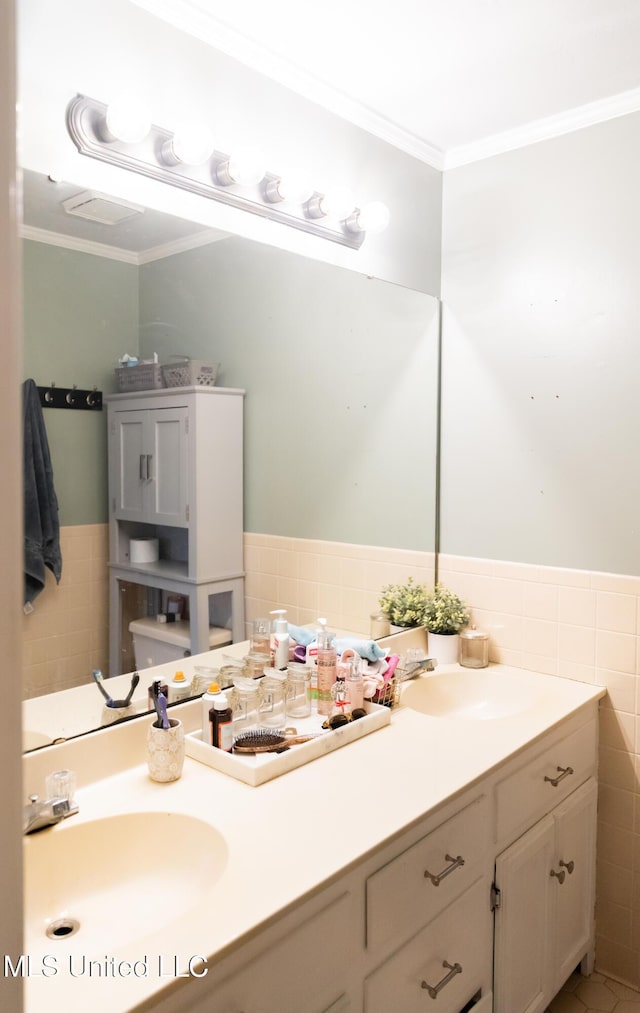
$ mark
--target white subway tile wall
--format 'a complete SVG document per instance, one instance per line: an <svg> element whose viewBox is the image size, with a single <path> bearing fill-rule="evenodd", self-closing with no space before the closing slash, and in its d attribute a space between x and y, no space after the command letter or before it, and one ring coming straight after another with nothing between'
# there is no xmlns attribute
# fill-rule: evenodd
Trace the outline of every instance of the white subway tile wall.
<svg viewBox="0 0 640 1013"><path fill-rule="evenodd" d="M440 555L439 580L464 598L472 608L474 622L490 634L490 660L604 686L609 690L600 708L598 844L596 919L596 967L602 972L640 989L640 578L621 575Z"/></svg>

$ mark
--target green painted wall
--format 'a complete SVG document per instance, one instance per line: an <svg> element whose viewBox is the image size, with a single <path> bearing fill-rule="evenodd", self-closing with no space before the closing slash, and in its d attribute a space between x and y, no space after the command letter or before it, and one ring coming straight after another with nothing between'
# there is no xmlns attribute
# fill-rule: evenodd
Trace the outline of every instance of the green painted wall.
<svg viewBox="0 0 640 1013"><path fill-rule="evenodd" d="M435 455L438 304L433 297L247 240L232 238L139 267L31 241L24 241L24 375L41 383L115 390L113 368L122 352L159 353L162 362L177 353L222 363L218 384L245 388L245 531L424 550L434 549ZM62 525L98 523L107 521L106 412L45 411Z"/></svg>
<svg viewBox="0 0 640 1013"><path fill-rule="evenodd" d="M434 549L435 460L438 303L433 297L243 239L231 238L140 267L141 355L158 352L162 361L175 352L222 363L219 385L245 388L245 531L424 550Z"/></svg>
<svg viewBox="0 0 640 1013"><path fill-rule="evenodd" d="M54 382L59 386L97 387L106 393L115 391L113 370L121 353L138 351L138 267L25 239L23 245L24 325L23 376L34 379L39 386ZM107 522L106 412L81 412L50 409L44 412L62 526Z"/></svg>

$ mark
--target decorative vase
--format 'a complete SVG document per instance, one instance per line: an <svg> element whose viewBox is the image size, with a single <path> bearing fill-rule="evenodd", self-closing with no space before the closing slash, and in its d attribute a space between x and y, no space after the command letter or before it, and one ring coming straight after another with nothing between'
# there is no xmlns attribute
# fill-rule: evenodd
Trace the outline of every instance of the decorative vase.
<svg viewBox="0 0 640 1013"><path fill-rule="evenodd" d="M435 658L440 665L457 663L459 659L459 637L458 633L446 634L438 634L428 631L428 648L430 656Z"/></svg>

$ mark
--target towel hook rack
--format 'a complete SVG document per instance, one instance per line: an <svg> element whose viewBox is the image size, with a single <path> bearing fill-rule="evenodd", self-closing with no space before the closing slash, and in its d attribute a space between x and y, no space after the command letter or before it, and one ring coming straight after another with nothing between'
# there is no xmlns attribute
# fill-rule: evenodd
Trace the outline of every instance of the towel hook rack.
<svg viewBox="0 0 640 1013"><path fill-rule="evenodd" d="M57 387L54 381L48 387L38 386L37 388L42 408L60 408L80 410L102 410L102 392L95 386L91 389L80 389L75 384L70 388Z"/></svg>

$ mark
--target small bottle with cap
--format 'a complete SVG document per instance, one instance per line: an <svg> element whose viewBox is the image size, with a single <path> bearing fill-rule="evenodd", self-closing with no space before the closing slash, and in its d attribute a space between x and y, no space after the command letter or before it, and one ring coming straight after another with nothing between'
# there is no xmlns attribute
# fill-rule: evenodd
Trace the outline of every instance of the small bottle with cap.
<svg viewBox="0 0 640 1013"><path fill-rule="evenodd" d="M233 744L233 712L225 693L221 691L215 694L213 704L209 712L209 717L211 728L211 745L227 752L231 752Z"/></svg>
<svg viewBox="0 0 640 1013"><path fill-rule="evenodd" d="M271 649L272 667L278 670L286 669L289 659L289 639L288 624L286 618L286 610L280 609L271 611L271 614L276 617L273 623L273 631L271 635Z"/></svg>
<svg viewBox="0 0 640 1013"><path fill-rule="evenodd" d="M173 678L167 683L167 699L169 703L174 703L189 698L192 694L192 680L188 679L182 670L178 670L174 674Z"/></svg>
<svg viewBox="0 0 640 1013"><path fill-rule="evenodd" d="M202 741L210 745L212 744L211 737L211 728L209 714L216 697L220 692L220 685L216 682L211 682L208 688L201 698L201 735Z"/></svg>
<svg viewBox="0 0 640 1013"><path fill-rule="evenodd" d="M462 667L478 669L488 667L489 661L489 634L477 629L473 624L459 631L459 662Z"/></svg>

